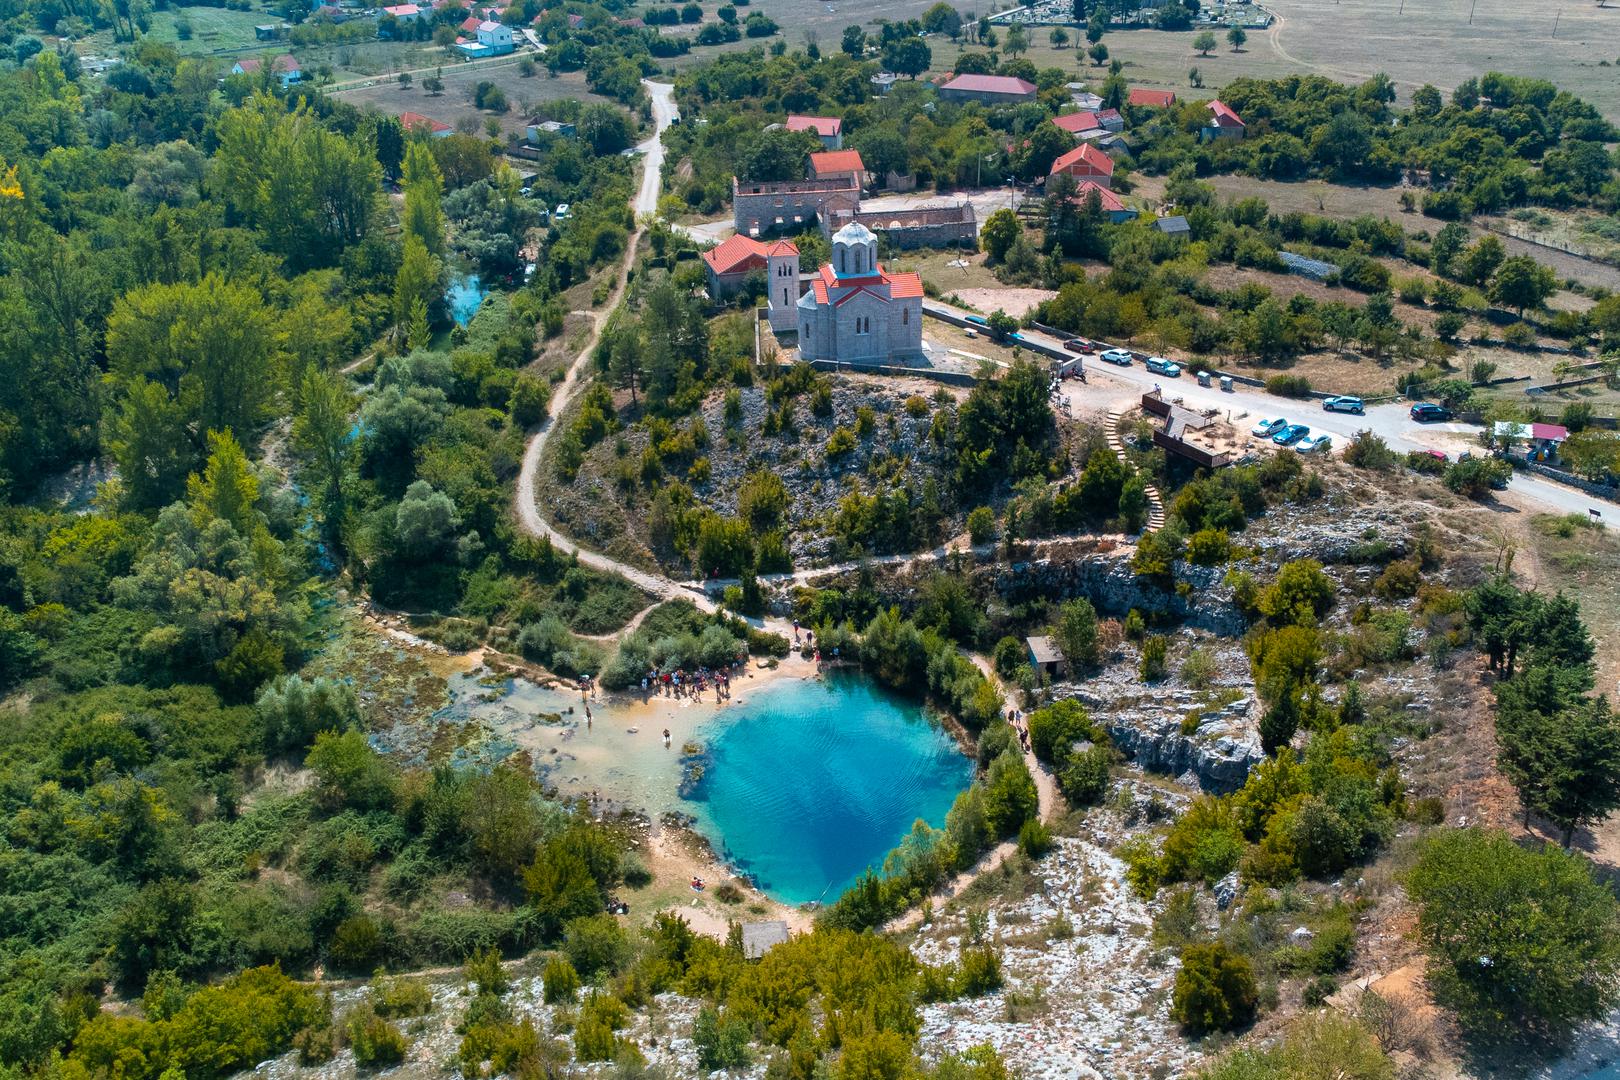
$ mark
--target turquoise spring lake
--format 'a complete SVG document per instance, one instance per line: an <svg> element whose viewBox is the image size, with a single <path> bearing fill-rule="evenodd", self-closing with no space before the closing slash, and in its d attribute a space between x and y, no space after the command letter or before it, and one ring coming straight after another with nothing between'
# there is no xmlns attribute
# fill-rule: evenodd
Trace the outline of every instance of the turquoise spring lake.
<svg viewBox="0 0 1620 1080"><path fill-rule="evenodd" d="M768 686L700 729L708 750L707 768L692 794L698 824L722 858L772 896L791 904L836 899L868 866L879 868L884 855L900 841L918 818L940 827L954 799L971 781L974 768L947 733L928 720L921 707L858 676L836 674L824 680L791 680Z"/></svg>

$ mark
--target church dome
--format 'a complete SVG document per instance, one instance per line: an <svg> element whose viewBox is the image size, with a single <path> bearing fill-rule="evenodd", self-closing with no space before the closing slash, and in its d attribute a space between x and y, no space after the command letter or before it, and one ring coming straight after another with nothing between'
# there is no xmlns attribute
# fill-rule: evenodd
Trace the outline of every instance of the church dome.
<svg viewBox="0 0 1620 1080"><path fill-rule="evenodd" d="M832 267L837 277L864 277L877 272L877 243L875 235L866 227L853 221L841 228L832 238Z"/></svg>

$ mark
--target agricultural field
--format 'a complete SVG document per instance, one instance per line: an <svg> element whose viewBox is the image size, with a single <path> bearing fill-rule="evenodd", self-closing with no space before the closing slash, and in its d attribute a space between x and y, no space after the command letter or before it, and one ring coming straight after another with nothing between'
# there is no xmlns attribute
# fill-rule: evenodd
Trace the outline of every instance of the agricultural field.
<svg viewBox="0 0 1620 1080"><path fill-rule="evenodd" d="M197 6L153 11L144 38L176 47L182 55L195 56L221 55L230 60L240 53L272 48L274 43L257 42L254 30L255 25L282 21L278 15L263 10L240 11L216 7ZM102 30L81 39L80 53L107 55L117 53L111 30ZM190 39L182 39L179 27L190 26Z"/></svg>

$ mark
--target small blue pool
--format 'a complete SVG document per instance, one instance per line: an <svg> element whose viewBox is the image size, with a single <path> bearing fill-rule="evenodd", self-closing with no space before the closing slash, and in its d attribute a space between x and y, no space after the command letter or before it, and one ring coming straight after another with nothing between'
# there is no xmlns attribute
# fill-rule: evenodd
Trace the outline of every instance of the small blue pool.
<svg viewBox="0 0 1620 1080"><path fill-rule="evenodd" d="M478 310L489 291L476 273L459 273L452 276L446 291L446 299L452 318L457 325L464 327L469 323Z"/></svg>
<svg viewBox="0 0 1620 1080"><path fill-rule="evenodd" d="M956 796L970 785L974 768L949 735L928 720L920 706L855 675L837 675L825 680L784 681L764 688L700 728L710 758L693 794L699 827L726 861L755 879L761 889L788 904L834 900L869 866L876 868L919 818L939 828Z"/></svg>

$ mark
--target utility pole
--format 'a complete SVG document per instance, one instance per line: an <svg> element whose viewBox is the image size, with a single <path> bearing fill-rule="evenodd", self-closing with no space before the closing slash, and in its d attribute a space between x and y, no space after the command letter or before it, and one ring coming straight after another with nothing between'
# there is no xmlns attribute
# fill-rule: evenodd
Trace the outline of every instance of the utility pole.
<svg viewBox="0 0 1620 1080"><path fill-rule="evenodd" d="M1555 15L1555 21L1551 37L1556 38L1559 20L1561 19L1561 8Z"/></svg>
<svg viewBox="0 0 1620 1080"><path fill-rule="evenodd" d="M1470 26L1474 20L1475 9L1477 6L1477 0L1472 0L1468 22Z"/></svg>

